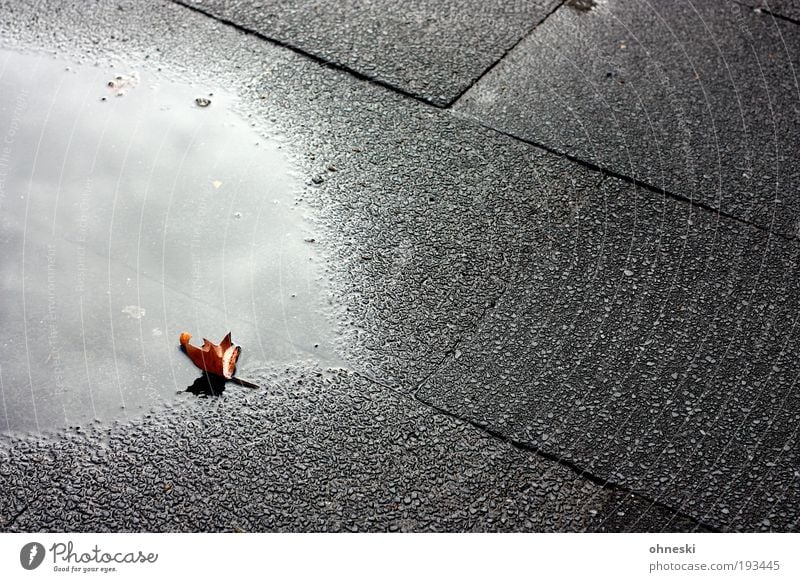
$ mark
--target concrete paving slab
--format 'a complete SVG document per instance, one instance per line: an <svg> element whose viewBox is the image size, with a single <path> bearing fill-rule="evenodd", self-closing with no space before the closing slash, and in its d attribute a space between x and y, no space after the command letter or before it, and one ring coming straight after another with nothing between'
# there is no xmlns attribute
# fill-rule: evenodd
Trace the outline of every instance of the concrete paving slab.
<svg viewBox="0 0 800 582"><path fill-rule="evenodd" d="M800 27L732 2L687 2L659 4L634 0L609 0L584 11L561 7L463 97L455 106L459 112L519 137L577 157L790 237L797 235L800 222L800 172L793 156L800 148L800 88L796 73L800 68Z"/></svg>
<svg viewBox="0 0 800 582"><path fill-rule="evenodd" d="M62 57L118 62L121 53L138 68L160 68L162 76L176 75L208 92L221 85L239 99L235 107L264 133L284 142L284 149L298 169L305 189L297 193L298 207L314 221L317 229L308 235L326 259L326 271L331 280L331 306L337 313L341 356L363 372L406 390L413 390L438 364L460 335L471 328L502 291L509 267L535 231L568 214L583 190L594 187L602 177L575 164L380 87L363 82L172 3L154 3L149 10L140 10L138 3L99 4L89 18L81 8L56 3L51 11L14 2L2 9L14 17L2 26L6 42L55 50ZM153 37L162 39L154 48Z"/></svg>
<svg viewBox="0 0 800 582"><path fill-rule="evenodd" d="M542 0L505 2L478 0L415 0L400 3L383 0L330 2L314 0L294 0L290 2L243 0L180 0L182 3L344 68L440 106L447 105L456 98L558 5L559 0Z"/></svg>
<svg viewBox="0 0 800 582"><path fill-rule="evenodd" d="M571 219L542 235L541 244L533 245L529 260L516 269L517 278L475 331L456 346L445 363L418 392L418 398L528 446L568 460L609 481L620 483L688 512L709 523L730 529L787 531L800 529L800 485L798 435L800 428L800 363L797 359L800 255L797 245L750 227L722 220L671 199L658 200L621 181L609 178L600 190L588 195Z"/></svg>
<svg viewBox="0 0 800 582"><path fill-rule="evenodd" d="M120 429L74 432L59 440L21 439L0 446L0 531L503 531L690 531L703 526L625 492L592 484L566 468L498 440L469 425L433 412L428 407L344 371L271 370L256 374L265 390L258 392L229 386L224 398L205 399L195 405L164 411Z"/></svg>
<svg viewBox="0 0 800 582"><path fill-rule="evenodd" d="M559 221L581 189L598 183L600 177L549 155L318 64L169 3L155 3L146 10L135 2L99 4L88 16L80 6L12 3L3 10L14 15L0 24L6 43L55 50L59 56L91 62L112 60L157 68L207 91L221 85L241 98L237 109L262 131L280 135L307 182L297 205L317 217L313 243L328 254L334 306L342 317L342 357L388 385L403 386L405 396L353 374L275 370L241 357L248 378L263 383L258 393L230 386L220 399L200 399L154 411L148 418L44 438L33 435L0 443L1 527L7 531L56 530L77 531L340 530L693 530L702 526L650 500L590 480L552 460L545 460L411 399L408 393L436 367L460 333L472 326L503 288L500 276L518 251L524 215ZM164 39L155 51L151 38Z"/></svg>
<svg viewBox="0 0 800 582"><path fill-rule="evenodd" d="M410 449L393 430L407 419L447 417L458 434L469 425L447 414L473 418L452 402L442 417L398 394L409 394L450 358L463 366L467 333L514 298L515 286L543 269L563 267L559 250L570 243L571 225L590 208L603 179L600 174L497 133L316 63L171 3L99 3L92 12L54 1L51 5L6 3L0 28L4 42L55 50L62 56L89 60L125 59L189 79L206 90L220 85L240 98L237 108L262 132L280 136L306 183L297 204L315 219L314 243L327 258L332 304L340 317L341 358L363 374L335 378L322 388L303 379L312 396L299 389L289 372L273 377L248 363L248 374L263 378L267 392L249 396L231 388L209 408L204 401L154 413L152 418L116 427L106 436L90 435L53 441L26 439L5 447L12 501L2 511L7 528L57 527L42 498L19 486L19 476L40 461L49 467L41 482L55 484L44 492L64 501L65 528L74 526L78 513L98 513L94 528L305 529L381 528L385 527L479 529L489 523L449 515L436 507L464 512L464 495L426 492L433 500L398 526L396 508L374 523L364 517L365 508L385 499L384 476L410 471L408 488L436 485L443 462L449 475L467 475L478 457L460 457L456 436L427 441L409 462ZM680 522L649 514L650 496L641 496L610 513L584 503L555 505L520 502L531 524L507 517L509 528L596 529L694 529L696 522ZM261 460L248 458L244 444L262 436L282 444L263 449L279 467L335 442L344 455L333 459L316 452L304 469L291 469L290 479L309 489L308 497L286 485L267 494L257 473L267 470ZM332 463L347 466L349 475L360 475L362 501L335 500L332 512L313 510L313 499L332 497L321 482L338 478ZM169 477L160 485L166 495L184 470L199 483L178 500L145 502L135 488ZM96 444L113 442L114 457L95 474L81 460ZM467 490L474 491L510 472L530 451L486 470ZM129 484L112 502L121 512L102 513L109 476ZM511 477L487 498L499 508L505 491L522 491L521 478ZM738 228L723 220L719 227L722 250L739 243ZM720 273L697 267L698 289L711 289ZM629 192L615 193L620 215L637 211ZM499 440L476 430L475 454ZM176 426L190 433L182 449L158 446L179 438ZM270 421L270 412L293 427L285 439ZM240 473L232 463L206 461L219 450L244 466ZM603 516L601 525L583 525L583 508ZM640 333L620 320L611 327L620 337ZM700 259L715 261L714 254L714 246L699 245ZM751 262L730 277L752 280ZM690 513L706 507L693 498L685 504ZM629 500L625 488L599 487ZM759 514L742 505L747 525ZM786 485L783 461L777 460L778 479ZM454 384L460 387L474 370L470 366ZM311 470L324 477L317 483L304 475ZM782 297L778 282L763 285ZM502 522L502 514L491 513L493 528ZM383 467L404 458L397 472ZM211 497L208 513L196 501ZM788 518L779 518L778 527L791 528ZM65 448L73 452L60 457L49 454ZM583 478L581 487L605 482ZM667 293L653 280L653 293ZM690 209L674 202L671 212ZM287 498L299 508L297 515L287 505ZM257 510L267 506L275 520ZM671 221L651 211L650 219ZM127 465L130 476L113 468ZM429 386L444 384L438 374ZM568 487L564 497L581 495ZM617 238L612 255L619 261ZM373 434L372 443L357 440ZM383 384L380 390L366 375Z"/></svg>

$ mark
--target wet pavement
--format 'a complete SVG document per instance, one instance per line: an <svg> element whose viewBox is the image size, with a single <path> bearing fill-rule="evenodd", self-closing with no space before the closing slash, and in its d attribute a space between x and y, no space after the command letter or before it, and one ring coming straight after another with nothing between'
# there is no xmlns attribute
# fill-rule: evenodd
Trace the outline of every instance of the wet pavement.
<svg viewBox="0 0 800 582"><path fill-rule="evenodd" d="M521 264L506 291L473 332L466 334L440 368L416 393L418 398L538 450L548 451L608 480L625 485L717 525L740 525L752 515L763 515L778 529L797 529L798 490L800 398L795 386L800 369L797 360L800 250L751 227L717 219L671 199L657 200L611 177L585 199L574 219L550 230L551 247L533 251Z"/></svg>
<svg viewBox="0 0 800 582"><path fill-rule="evenodd" d="M543 0L504 2L485 2L481 0L438 1L416 0L399 3L349 0L332 3L323 3L306 0L281 1L243 0L181 0L185 5L260 35L264 38L293 48L312 58L346 70L380 84L440 106L450 104L534 26L558 6L558 0Z"/></svg>
<svg viewBox="0 0 800 582"><path fill-rule="evenodd" d="M800 66L800 29L797 25L731 2L681 2L659 6L633 0L609 0L586 12L563 10L551 17L463 96L454 109L491 127L641 182L660 190L792 238L800 234L800 170L795 162L800 143L798 70Z"/></svg>
<svg viewBox="0 0 800 582"><path fill-rule="evenodd" d="M406 57L388 51L337 62L335 41L327 54L288 26L273 44L270 20L250 3L223 15L236 26L175 3L101 3L88 15L77 7L5 5L0 26L5 49L55 51L59 63L95 66L105 84L110 64L133 63L140 81L128 94L93 106L132 107L148 71L175 89L171 118L176 107L193 130L198 115L223 114L225 138L247 128L261 145L233 137L230 148L213 148L222 178L207 158L191 164L186 189L175 190L189 203L235 180L253 180L249 195L235 209L213 198L210 215L189 224L190 209L174 227L175 242L244 221L254 206L267 209L260 187L273 178L285 183L286 217L251 224L250 237L292 233L285 272L317 286L294 314L311 319L287 336L272 304L229 305L234 338L243 345L243 370L262 387L255 391L229 384L220 398L170 398L169 389L127 420L49 436L9 434L0 446L0 525L6 530L429 530L594 531L797 530L800 477L797 472L797 243L792 238L793 151L798 102L789 48L774 47L777 29L789 47L796 25L720 1L703 16L738 73L766 68L759 83L708 81L710 111L685 108L682 119L727 130L715 165L705 145L671 130L669 109L641 78L635 86L661 121L660 150L631 112L617 126L584 102L576 71L533 49L573 51L606 81L605 62L594 52L605 36L619 42L603 16L613 9L633 20L650 53L633 43L625 72L674 46L639 3L607 2L561 5L537 27L538 15L496 57L520 41L491 71L457 77L472 88L451 108L433 107L457 93L449 88L429 94L390 78ZM197 375L177 350L176 331L200 325L191 295L168 310L156 301L169 358L158 381L180 366L190 383ZM730 90L754 100L765 85L777 116L722 124ZM101 295L102 315L143 330L151 310L119 289L117 314ZM164 250L155 260L170 265L155 282L164 290L192 285L191 268ZM268 273L276 257L267 251L252 255L243 270ZM562 114L555 104L559 85L569 106L589 109L585 119ZM760 34L737 40L731 32L732 13ZM138 246L124 237L102 277ZM695 89L665 83L677 102L693 103ZM691 32L699 19L677 9L675 29ZM683 40L687 55L706 54L699 36ZM521 62L543 69L543 77L513 76ZM562 156L559 138L590 136ZM210 330L211 340L219 340L212 310L200 310ZM768 193L749 187L746 172L768 182ZM275 296L274 270L261 281L266 295ZM216 96L228 95L230 108L216 110ZM652 62L681 64L680 56L652 58ZM716 189L704 189L705 171L712 171ZM207 109L193 101L214 92ZM377 73L358 63L382 61ZM440 61L431 75L451 74ZM758 50L775 55L769 69ZM228 158L245 151L248 165ZM100 219L116 217L101 205ZM656 160L658 181L648 174Z"/></svg>
<svg viewBox="0 0 800 582"><path fill-rule="evenodd" d="M614 531L621 529L644 531L704 531L704 526L648 499L589 482L568 469L515 448L459 421L431 413L429 408L354 375L305 369L258 370L264 393L226 392L224 398L200 400L196 405L179 409L180 424L165 425L153 415L121 431L68 433L55 445L35 439L20 440L0 451L1 476L8 485L7 466L24 467L28 478L5 489L0 512L10 517L4 529L68 531L455 531ZM80 471L73 467L80 458Z"/></svg>

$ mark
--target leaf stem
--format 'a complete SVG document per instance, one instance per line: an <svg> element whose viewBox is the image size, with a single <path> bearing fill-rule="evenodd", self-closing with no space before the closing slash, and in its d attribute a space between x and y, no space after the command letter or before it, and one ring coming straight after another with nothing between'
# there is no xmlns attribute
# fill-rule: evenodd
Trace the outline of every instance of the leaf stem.
<svg viewBox="0 0 800 582"><path fill-rule="evenodd" d="M236 377L231 377L229 380L242 386L250 388L257 389L261 387L254 383L247 380Z"/></svg>

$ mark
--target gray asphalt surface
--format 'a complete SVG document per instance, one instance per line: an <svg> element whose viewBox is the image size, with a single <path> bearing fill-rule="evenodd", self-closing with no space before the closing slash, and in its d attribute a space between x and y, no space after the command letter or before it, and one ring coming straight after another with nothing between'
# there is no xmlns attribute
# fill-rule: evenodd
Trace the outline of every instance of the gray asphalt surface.
<svg viewBox="0 0 800 582"><path fill-rule="evenodd" d="M701 517L704 522L750 529L765 524L781 530L798 528L798 429L800 402L794 386L797 379L798 247L750 227L717 218L670 199L659 200L611 177L576 209L576 218L549 230L552 245L538 247L516 271L518 277L481 323L456 346L446 362L417 393L419 398L519 441L569 459L605 479L621 483Z"/></svg>
<svg viewBox="0 0 800 582"><path fill-rule="evenodd" d="M186 5L223 19L331 63L437 105L448 105L558 5L558 0L535 0L527 2L511 2L468 0L434 2L419 0L401 2L348 0L334 3L305 0L282 1L228 0L180 0Z"/></svg>
<svg viewBox="0 0 800 582"><path fill-rule="evenodd" d="M800 220L800 173L794 155L800 148L800 124L797 113L800 91L797 75L800 64L800 27L728 1L654 4L637 0L611 0L588 12L561 10L526 38L518 48L482 79L456 104L456 109L492 127L602 167L787 236L797 236Z"/></svg>
<svg viewBox="0 0 800 582"><path fill-rule="evenodd" d="M238 107L265 135L280 136L306 180L302 201L315 222L315 240L326 258L342 358L352 372L254 366L248 372L265 385L255 393L231 385L219 399L202 399L155 410L145 419L51 437L21 436L0 443L0 524L4 530L489 530L798 530L796 355L797 243L646 188L634 189L626 167L613 167L620 179L485 127L482 112L436 108L355 76L302 55L173 3L100 3L90 11L57 3L3 4L0 32L4 45L53 50L63 57L103 63L123 58L205 87L222 86L241 97ZM595 17L564 5L528 38L563 20ZM479 90L503 72L504 60L470 92ZM506 58L526 58L528 39Z"/></svg>
<svg viewBox="0 0 800 582"><path fill-rule="evenodd" d="M53 443L36 439L18 439L2 449L0 514L5 531L516 531L693 531L699 524L624 491L591 484L571 470L515 448L455 419L432 413L428 407L346 372L326 372L304 369L257 372L263 390L256 393L230 387L221 398L200 400L109 431L73 432Z"/></svg>

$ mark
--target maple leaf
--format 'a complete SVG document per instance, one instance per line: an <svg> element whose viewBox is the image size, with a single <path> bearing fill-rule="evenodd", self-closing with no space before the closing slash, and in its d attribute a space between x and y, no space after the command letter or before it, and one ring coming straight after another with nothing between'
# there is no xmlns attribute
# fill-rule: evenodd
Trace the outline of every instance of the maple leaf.
<svg viewBox="0 0 800 582"><path fill-rule="evenodd" d="M237 360L241 350L240 346L232 344L230 332L223 338L219 345L215 344L204 338L202 347L198 347L189 343L192 336L186 332L180 334L180 343L185 352L195 365L202 370L229 379L233 377Z"/></svg>
<svg viewBox="0 0 800 582"><path fill-rule="evenodd" d="M238 383L245 386L254 387L259 387L248 381L234 377L236 364L241 351L241 347L232 343L231 332L226 335L218 345L203 337L203 345L198 347L189 343L192 336L187 332L182 332L180 336L180 345L186 354L197 367L206 372Z"/></svg>

